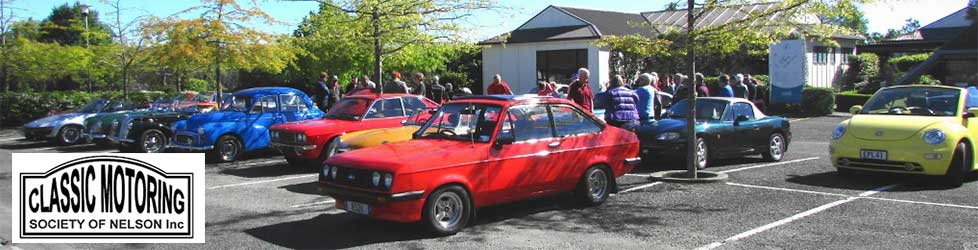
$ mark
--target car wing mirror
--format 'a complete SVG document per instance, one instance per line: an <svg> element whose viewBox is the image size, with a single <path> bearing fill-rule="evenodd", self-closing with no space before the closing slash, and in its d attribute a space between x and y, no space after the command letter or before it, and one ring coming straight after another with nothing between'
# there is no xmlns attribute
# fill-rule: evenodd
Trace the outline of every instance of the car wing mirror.
<svg viewBox="0 0 978 250"><path fill-rule="evenodd" d="M964 113L965 118L971 118L978 117L978 107L972 107L968 108L965 114Z"/></svg>
<svg viewBox="0 0 978 250"><path fill-rule="evenodd" d="M853 105L849 110L850 113L853 114L857 114L861 112L863 108L861 105Z"/></svg>
<svg viewBox="0 0 978 250"><path fill-rule="evenodd" d="M747 121L750 119L746 116L744 115L740 115L736 117L734 121L735 125L739 124L741 122Z"/></svg>
<svg viewBox="0 0 978 250"><path fill-rule="evenodd" d="M513 144L515 141L516 140L512 137L508 136L506 137L501 137L497 138L493 146L495 149L501 149L504 145Z"/></svg>

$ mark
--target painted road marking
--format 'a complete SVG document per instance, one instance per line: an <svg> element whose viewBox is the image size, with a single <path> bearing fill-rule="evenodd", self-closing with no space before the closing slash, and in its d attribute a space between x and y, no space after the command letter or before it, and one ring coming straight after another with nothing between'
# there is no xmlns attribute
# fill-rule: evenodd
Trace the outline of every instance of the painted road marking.
<svg viewBox="0 0 978 250"><path fill-rule="evenodd" d="M300 208L304 207L320 205L331 204L335 203L335 200L333 199L329 199L327 200L316 202L306 204L302 204L290 206L293 208Z"/></svg>
<svg viewBox="0 0 978 250"><path fill-rule="evenodd" d="M654 186L660 184L662 184L662 182L654 182L650 183L634 187L619 191L618 194L621 194L630 192L646 188ZM616 194L611 194L611 196L615 195Z"/></svg>
<svg viewBox="0 0 978 250"><path fill-rule="evenodd" d="M831 193L805 190L785 188L775 187L763 186L744 184L730 182L726 182L727 185L743 187L750 188L764 189L771 190L784 191L802 193L814 194L832 196L851 197L851 196L843 194Z"/></svg>
<svg viewBox="0 0 978 250"><path fill-rule="evenodd" d="M901 184L892 184L861 193L856 197L851 197L826 204L791 216L747 231L736 235L718 242L714 242L695 249L702 250L714 249L728 243L737 241L765 231L791 222L820 212L858 199L862 197L867 197L899 186Z"/></svg>
<svg viewBox="0 0 978 250"><path fill-rule="evenodd" d="M271 160L255 162L251 162L245 163L236 164L224 165L227 167L236 167L236 168L240 167L244 167L262 165L285 162L285 160L280 159L278 160Z"/></svg>
<svg viewBox="0 0 978 250"><path fill-rule="evenodd" d="M787 164L806 161L815 160L821 158L819 157L811 157L807 158L799 159L788 161L780 162L765 164L746 167L740 168L721 171L719 172L722 173L730 173L735 172L752 169L759 168L774 166Z"/></svg>
<svg viewBox="0 0 978 250"><path fill-rule="evenodd" d="M808 118L798 118L789 120L789 122L797 122L804 121L812 118L810 118L810 117Z"/></svg>
<svg viewBox="0 0 978 250"><path fill-rule="evenodd" d="M259 184L273 182L288 180L294 179L314 177L318 176L318 174L309 174L305 175L301 175L275 179L258 181L240 183L223 185L208 187L209 190L241 186Z"/></svg>
<svg viewBox="0 0 978 250"><path fill-rule="evenodd" d="M632 174L628 173L630 174L625 174L625 176L629 176L642 177L649 177L652 175L650 174Z"/></svg>
<svg viewBox="0 0 978 250"><path fill-rule="evenodd" d="M970 206L954 204L943 203L925 202L908 200L896 199L885 198L873 197L861 197L864 199L874 200L887 201L906 203L937 206L950 207L958 208L971 209L978 210L978 207L974 206Z"/></svg>
<svg viewBox="0 0 978 250"><path fill-rule="evenodd" d="M0 138L0 142L13 141L23 139L23 137L13 137L9 138Z"/></svg>

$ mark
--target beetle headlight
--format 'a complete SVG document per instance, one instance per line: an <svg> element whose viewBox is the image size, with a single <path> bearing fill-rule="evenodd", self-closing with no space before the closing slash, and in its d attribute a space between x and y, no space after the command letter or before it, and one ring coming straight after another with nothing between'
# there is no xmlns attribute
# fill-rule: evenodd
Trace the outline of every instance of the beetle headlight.
<svg viewBox="0 0 978 250"><path fill-rule="evenodd" d="M847 127L841 124L838 124L834 129L832 134L832 138L833 140L837 140L841 138L845 135L847 128Z"/></svg>
<svg viewBox="0 0 978 250"><path fill-rule="evenodd" d="M934 145L942 143L946 139L946 135L942 130L938 129L930 129L924 133L923 138L924 142L928 144Z"/></svg>
<svg viewBox="0 0 978 250"><path fill-rule="evenodd" d="M305 134L304 133L300 133L296 135L296 141L300 143L306 143L307 139Z"/></svg>
<svg viewBox="0 0 978 250"><path fill-rule="evenodd" d="M375 186L379 186L380 184L381 178L381 174L378 172L373 172L372 175L372 184Z"/></svg>
<svg viewBox="0 0 978 250"><path fill-rule="evenodd" d="M197 132L199 135L203 135L205 131L203 127L202 126L197 128Z"/></svg>
<svg viewBox="0 0 978 250"><path fill-rule="evenodd" d="M681 135L677 132L664 132L666 133L662 133L657 136L656 139L662 141L669 141L678 139L680 136Z"/></svg>
<svg viewBox="0 0 978 250"><path fill-rule="evenodd" d="M389 173L385 174L384 175L384 186L388 189L390 189L392 185L393 179L393 175Z"/></svg>

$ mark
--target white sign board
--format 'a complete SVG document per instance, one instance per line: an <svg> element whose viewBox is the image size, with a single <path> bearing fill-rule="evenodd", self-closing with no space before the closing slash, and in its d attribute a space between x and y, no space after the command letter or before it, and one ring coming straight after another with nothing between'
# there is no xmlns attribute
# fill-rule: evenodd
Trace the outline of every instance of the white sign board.
<svg viewBox="0 0 978 250"><path fill-rule="evenodd" d="M800 103L802 89L806 85L807 73L807 67L806 44L804 40L784 40L776 44L770 46L769 63L769 74L771 90L770 97L771 103L781 103L796 104Z"/></svg>

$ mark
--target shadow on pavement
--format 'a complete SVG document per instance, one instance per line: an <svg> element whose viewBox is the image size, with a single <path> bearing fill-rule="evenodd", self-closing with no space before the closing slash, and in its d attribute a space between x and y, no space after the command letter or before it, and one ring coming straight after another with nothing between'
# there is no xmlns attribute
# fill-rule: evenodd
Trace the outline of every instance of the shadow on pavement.
<svg viewBox="0 0 978 250"><path fill-rule="evenodd" d="M640 174L649 173L667 170L686 170L686 162L684 158L674 157L656 157L658 158L644 159L643 160L642 164L629 173ZM718 159L713 161L711 167L704 170L714 171L718 168L729 166L747 164L770 163L758 157L744 157L740 158Z"/></svg>
<svg viewBox="0 0 978 250"><path fill-rule="evenodd" d="M488 242L490 233L507 231L513 229L535 229L565 232L588 233L613 232L633 235L637 237L650 237L648 228L664 225L663 219L655 215L658 211L702 214L727 211L723 208L709 208L692 205L673 205L665 207L648 204L637 204L626 202L608 202L600 206L592 207L580 207L570 195L557 195L485 208L478 210L476 220L459 234L438 239L447 242ZM244 230L247 234L276 245L288 248L307 249L331 249L357 247L380 243L433 238L438 237L428 232L418 223L400 223L381 221L347 213L324 214L305 220L292 221ZM309 188L308 183L286 186L287 189L297 189L302 192Z"/></svg>
<svg viewBox="0 0 978 250"><path fill-rule="evenodd" d="M77 145L55 148L54 150L58 152L65 153L76 153L89 151L102 150L116 149L116 146L101 146L93 144L86 144L84 145Z"/></svg>
<svg viewBox="0 0 978 250"><path fill-rule="evenodd" d="M317 181L302 183L294 184L278 187L294 193L304 194L319 195L324 195L324 193L319 191L318 186L319 185Z"/></svg>
<svg viewBox="0 0 978 250"><path fill-rule="evenodd" d="M906 192L930 190L945 190L954 188L942 183L941 178L930 176L920 176L904 175L884 173L861 173L857 175L849 177L840 176L834 171L805 175L796 175L786 179L787 182L812 186L816 186L840 189L857 190L870 190L884 186L894 184L901 183L901 186L886 192Z"/></svg>
<svg viewBox="0 0 978 250"><path fill-rule="evenodd" d="M17 142L25 142L27 143L7 144L0 144L0 149L13 150L18 150L35 148L56 146L55 144L45 141L37 141L17 140Z"/></svg>
<svg viewBox="0 0 978 250"><path fill-rule="evenodd" d="M251 178L272 177L290 175L315 173L316 169L309 167L303 167L291 166L283 161L279 163L271 163L249 167L237 168L233 168L234 165L223 166L231 168L222 169L219 173L242 177Z"/></svg>

